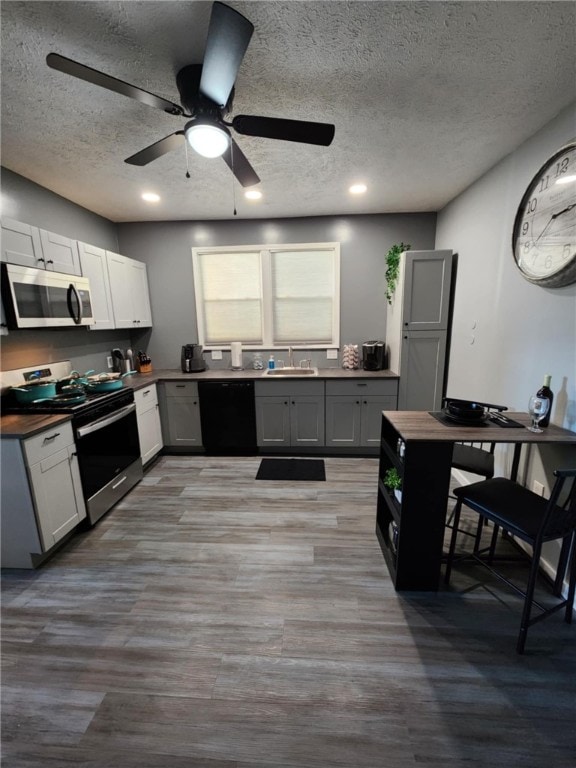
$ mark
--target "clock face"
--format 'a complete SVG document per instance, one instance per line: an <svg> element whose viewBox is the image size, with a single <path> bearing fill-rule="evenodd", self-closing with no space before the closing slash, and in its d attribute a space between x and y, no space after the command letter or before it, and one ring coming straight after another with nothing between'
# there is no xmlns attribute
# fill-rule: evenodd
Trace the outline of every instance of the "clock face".
<svg viewBox="0 0 576 768"><path fill-rule="evenodd" d="M576 142L571 142L553 155L536 175L528 187L519 207L514 224L513 239L513 253L516 264L525 278L544 287L559 287L576 282Z"/></svg>

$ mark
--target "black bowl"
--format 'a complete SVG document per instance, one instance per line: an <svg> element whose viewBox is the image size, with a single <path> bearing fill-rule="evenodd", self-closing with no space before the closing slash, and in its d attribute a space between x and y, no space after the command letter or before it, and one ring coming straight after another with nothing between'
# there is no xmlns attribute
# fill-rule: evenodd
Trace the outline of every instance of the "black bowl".
<svg viewBox="0 0 576 768"><path fill-rule="evenodd" d="M485 410L483 406L471 401L457 400L452 400L447 402L446 409L453 416L471 421L476 420L482 420L485 414Z"/></svg>

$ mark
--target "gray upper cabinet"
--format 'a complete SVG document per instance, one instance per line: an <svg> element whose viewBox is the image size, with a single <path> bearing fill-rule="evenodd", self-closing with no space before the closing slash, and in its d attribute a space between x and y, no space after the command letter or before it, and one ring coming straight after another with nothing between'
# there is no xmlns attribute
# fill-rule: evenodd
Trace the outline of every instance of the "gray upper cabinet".
<svg viewBox="0 0 576 768"><path fill-rule="evenodd" d="M453 255L451 250L409 251L401 254L399 276L392 302L387 308L386 338L389 357L389 368L400 375L398 398L398 408L404 410L437 410L441 407L445 377L447 336L450 319L450 307Z"/></svg>
<svg viewBox="0 0 576 768"><path fill-rule="evenodd" d="M394 299L398 298L398 309L401 313L401 328L406 331L432 331L445 330L448 326L452 260L452 251L446 250L436 251L409 251L402 254L399 279Z"/></svg>
<svg viewBox="0 0 576 768"><path fill-rule="evenodd" d="M8 218L2 218L2 242L1 257L2 261L23 266L49 270L68 274L81 275L80 260L76 241L66 237Z"/></svg>

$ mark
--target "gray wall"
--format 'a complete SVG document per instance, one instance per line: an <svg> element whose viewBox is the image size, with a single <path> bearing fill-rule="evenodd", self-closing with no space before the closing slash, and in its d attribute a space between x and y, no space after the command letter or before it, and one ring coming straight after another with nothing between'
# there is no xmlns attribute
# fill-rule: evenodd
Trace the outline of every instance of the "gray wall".
<svg viewBox="0 0 576 768"><path fill-rule="evenodd" d="M529 398L541 385L544 374L552 374L552 388L556 395L552 417L554 423L576 430L576 284L558 289L546 289L532 284L524 279L514 263L511 246L514 218L523 193L534 175L550 155L576 135L576 105L573 105L467 189L438 215L436 248L452 248L458 252L458 275L455 294L451 354L447 391L451 396L505 403L512 408L525 411Z"/></svg>
<svg viewBox="0 0 576 768"><path fill-rule="evenodd" d="M2 215L43 229L113 251L118 251L117 226L108 220L2 167L1 177L2 197Z"/></svg>
<svg viewBox="0 0 576 768"><path fill-rule="evenodd" d="M576 432L576 284L559 289L544 289L526 281L515 266L511 252L512 229L518 205L528 184L547 158L568 141L576 137L576 105L573 105L486 174L446 207L438 216L436 248L454 248L459 255L447 392L452 396L506 404L513 410L526 411L529 397L540 387L544 374L551 373L555 398L551 421ZM557 467L576 467L576 448L550 446L529 450L524 446L521 478L530 489L536 479L549 491L554 481L553 470ZM498 474L510 475L512 451L505 446L497 446ZM553 542L544 547L544 563L550 574L555 573L559 547Z"/></svg>
<svg viewBox="0 0 576 768"><path fill-rule="evenodd" d="M337 241L341 242L341 343L361 343L367 339L385 338L386 309L385 304L385 254L392 245L402 241L420 249L434 248L436 214L371 215L283 219L275 220L137 223L118 224L120 253L145 261L148 267L154 325L153 332L138 339L137 346L145 346L157 367L178 367L181 344L197 341L191 250L194 246L292 243ZM324 352L314 358L322 366L339 365L339 361L327 361ZM229 360L226 354L221 365L229 365ZM220 363L208 361L213 369Z"/></svg>

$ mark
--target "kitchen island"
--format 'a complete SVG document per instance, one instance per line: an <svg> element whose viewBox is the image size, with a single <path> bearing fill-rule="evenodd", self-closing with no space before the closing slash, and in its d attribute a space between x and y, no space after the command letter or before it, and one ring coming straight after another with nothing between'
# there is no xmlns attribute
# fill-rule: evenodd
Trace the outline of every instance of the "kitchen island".
<svg viewBox="0 0 576 768"><path fill-rule="evenodd" d="M548 426L542 433L534 433L524 427L506 428L487 421L478 426L445 425L427 411L385 411L382 415L382 424L376 526L376 534L396 590L417 591L433 591L438 589L443 552L443 546L453 447L456 442L484 442L509 443L515 446L511 474L513 480L516 476L523 445L561 444L574 446L574 460L569 463L576 466L576 433L553 425ZM394 467L402 478L401 503L383 483L386 472ZM526 426L531 423L528 414L507 412L506 416ZM399 439L404 443L404 456L400 455L397 450Z"/></svg>

